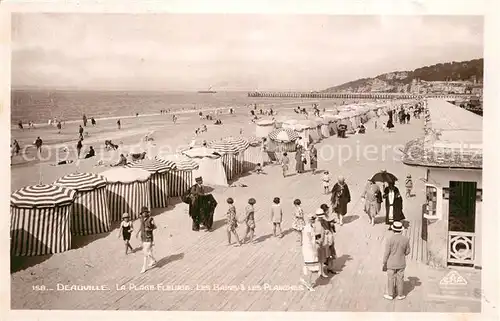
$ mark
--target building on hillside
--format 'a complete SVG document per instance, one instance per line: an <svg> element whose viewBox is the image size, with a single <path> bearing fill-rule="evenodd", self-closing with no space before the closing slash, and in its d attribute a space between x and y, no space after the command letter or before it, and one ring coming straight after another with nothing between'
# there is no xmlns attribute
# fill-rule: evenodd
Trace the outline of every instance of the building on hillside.
<svg viewBox="0 0 500 321"><path fill-rule="evenodd" d="M425 116L425 136L408 142L404 148L403 163L409 166L420 166L426 168L426 201L422 208L422 238L427 241L428 253L428 263L437 266L460 265L481 268L481 260L482 154L482 117L443 100L435 99L430 99L426 101Z"/></svg>

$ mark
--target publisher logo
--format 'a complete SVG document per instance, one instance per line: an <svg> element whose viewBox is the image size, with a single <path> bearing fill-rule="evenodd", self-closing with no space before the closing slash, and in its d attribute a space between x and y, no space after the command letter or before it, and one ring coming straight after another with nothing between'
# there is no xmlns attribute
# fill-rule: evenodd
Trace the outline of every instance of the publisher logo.
<svg viewBox="0 0 500 321"><path fill-rule="evenodd" d="M442 285L467 285L467 280L463 277L456 271L450 271L447 275L442 278L439 284Z"/></svg>

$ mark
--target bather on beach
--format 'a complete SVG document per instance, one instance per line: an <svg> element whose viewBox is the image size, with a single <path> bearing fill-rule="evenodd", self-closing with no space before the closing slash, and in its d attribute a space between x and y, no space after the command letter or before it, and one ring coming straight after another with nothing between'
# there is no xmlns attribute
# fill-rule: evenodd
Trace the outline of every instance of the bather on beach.
<svg viewBox="0 0 500 321"><path fill-rule="evenodd" d="M110 166L114 167L119 166L123 166L127 165L127 160L125 156L123 155L125 154L120 154L120 159L118 163L110 165Z"/></svg>

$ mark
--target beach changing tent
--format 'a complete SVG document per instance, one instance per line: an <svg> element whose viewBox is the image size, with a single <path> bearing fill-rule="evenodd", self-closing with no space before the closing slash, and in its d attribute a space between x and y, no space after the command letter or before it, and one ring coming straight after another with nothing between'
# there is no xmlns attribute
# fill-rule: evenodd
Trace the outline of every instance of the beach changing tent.
<svg viewBox="0 0 500 321"><path fill-rule="evenodd" d="M184 155L180 154L165 154L161 153L154 158L161 162L171 163L175 163L175 170L167 171L169 185L168 194L170 197L181 196L194 184L195 178L193 175L194 170L198 169L199 165L195 161L188 157Z"/></svg>
<svg viewBox="0 0 500 321"><path fill-rule="evenodd" d="M310 138L313 142L317 142L320 141L321 137L321 133L320 130L319 125L316 121L308 119L306 120L301 120L299 123L299 124L307 126L307 127L309 130L309 134Z"/></svg>
<svg viewBox="0 0 500 321"><path fill-rule="evenodd" d="M175 163L166 161L162 162L152 159L145 159L138 161L134 162L127 165L127 167L132 168L137 168L145 170L151 174L149 182L150 182L150 199L152 208L164 208L168 206L168 196L169 198L168 189L169 184L168 179L168 172L176 169Z"/></svg>
<svg viewBox="0 0 500 321"><path fill-rule="evenodd" d="M263 167L264 162L269 162L267 153L264 154L262 146L262 140L256 137L248 137L247 139L249 143L249 147L243 152L244 157L244 171L250 171L254 169L256 165L260 163Z"/></svg>
<svg viewBox="0 0 500 321"><path fill-rule="evenodd" d="M277 152L293 152L296 150L296 146L295 141L300 137L294 130L281 128L275 130L269 134L269 150Z"/></svg>
<svg viewBox="0 0 500 321"><path fill-rule="evenodd" d="M255 123L256 125L255 133L256 137L261 138L267 137L274 129L275 122L272 120L260 120Z"/></svg>
<svg viewBox="0 0 500 321"><path fill-rule="evenodd" d="M111 222L121 221L121 217L124 212L129 213L131 221L137 219L143 206L150 208L150 189L149 180L151 176L149 172L141 169L123 167L119 167L100 173L108 180L107 188Z"/></svg>
<svg viewBox="0 0 500 321"><path fill-rule="evenodd" d="M243 158L244 152L249 146L249 142L245 138L241 137L226 137L221 139L212 141L207 145L213 149L222 156L224 167L228 181L232 180L235 176L243 172L243 166L244 160Z"/></svg>
<svg viewBox="0 0 500 321"><path fill-rule="evenodd" d="M320 132L322 137L326 137L325 138L330 136L330 132L328 124L329 124L329 121L324 118L320 117L318 117L314 119L317 123L319 123Z"/></svg>
<svg viewBox="0 0 500 321"><path fill-rule="evenodd" d="M71 232L75 235L87 235L104 233L110 231L110 213L108 205L107 192L106 188L107 182L103 176L91 173L74 173L62 177L55 181L54 184L71 189L76 191L76 197L72 207L71 224Z"/></svg>
<svg viewBox="0 0 500 321"><path fill-rule="evenodd" d="M217 153L214 149L203 147L197 147L184 151L183 154L192 159L199 165L199 168L194 170L192 174L196 177L201 176L203 179L204 184L215 186L228 186L227 178L223 164L221 155Z"/></svg>
<svg viewBox="0 0 500 321"><path fill-rule="evenodd" d="M77 192L73 190L54 185L37 185L25 187L12 193L10 200L11 222L10 232L11 242L11 255L20 256L29 256L44 255L64 252L71 248L71 236L70 223L72 206Z"/></svg>

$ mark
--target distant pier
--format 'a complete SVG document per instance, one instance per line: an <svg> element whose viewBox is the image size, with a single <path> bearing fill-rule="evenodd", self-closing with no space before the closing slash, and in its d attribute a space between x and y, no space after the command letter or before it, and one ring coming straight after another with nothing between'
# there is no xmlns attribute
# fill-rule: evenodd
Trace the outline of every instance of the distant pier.
<svg viewBox="0 0 500 321"><path fill-rule="evenodd" d="M456 99L469 99L472 95L450 94L428 94L422 95L407 93L339 93L299 92L268 92L257 91L253 92L248 92L248 97L277 98L295 98L328 99L404 99L429 98Z"/></svg>

